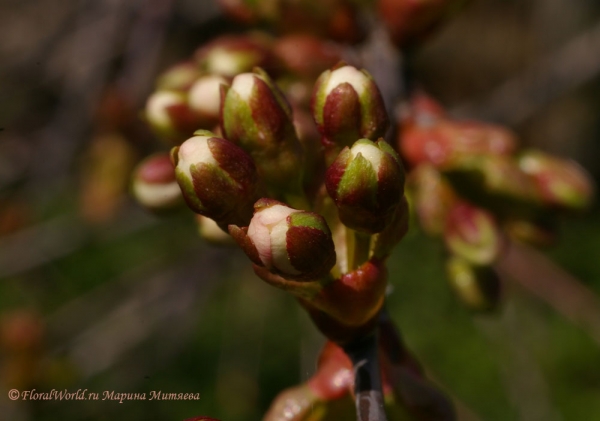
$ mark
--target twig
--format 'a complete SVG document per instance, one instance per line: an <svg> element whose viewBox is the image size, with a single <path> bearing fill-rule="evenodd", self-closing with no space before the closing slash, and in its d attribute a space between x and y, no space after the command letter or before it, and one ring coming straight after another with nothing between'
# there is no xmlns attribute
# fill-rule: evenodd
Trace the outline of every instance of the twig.
<svg viewBox="0 0 600 421"><path fill-rule="evenodd" d="M496 266L500 272L519 284L550 305L572 322L584 330L600 345L600 302L595 294L575 278L557 266L543 255L535 250L526 246L511 242Z"/></svg>
<svg viewBox="0 0 600 421"><path fill-rule="evenodd" d="M355 397L357 416L357 421L388 421L385 412L377 349L377 336L372 334L344 347L345 352L350 358L353 364L355 379Z"/></svg>
<svg viewBox="0 0 600 421"><path fill-rule="evenodd" d="M542 106L557 97L587 82L597 76L600 71L600 40L600 23L574 38L558 50L544 56L536 63L498 87L482 100L460 105L451 111L455 115L493 121L510 125L515 125L530 117Z"/></svg>

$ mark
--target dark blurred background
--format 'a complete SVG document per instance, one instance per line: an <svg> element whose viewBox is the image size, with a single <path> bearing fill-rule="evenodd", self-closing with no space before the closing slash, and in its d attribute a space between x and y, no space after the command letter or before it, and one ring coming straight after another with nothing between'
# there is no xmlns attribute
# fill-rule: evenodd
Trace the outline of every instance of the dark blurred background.
<svg viewBox="0 0 600 421"><path fill-rule="evenodd" d="M291 297L271 288L255 277L245 256L237 249L210 246L200 239L189 212L159 218L144 211L129 196L129 174L137 161L161 145L144 127L140 112L157 76L163 69L189 56L201 43L227 31L242 29L222 16L214 0L0 0L0 320L3 338L0 380L0 421L83 420L178 420L202 414L229 421L259 419L277 392L309 378L323 340ZM465 407L465 420L600 421L600 308L588 317L597 324L572 324L563 314L515 284L508 285L501 311L485 315L472 315L456 300L443 276L443 246L413 228L390 259L390 280L394 287L388 305L408 344L425 364L430 375ZM523 144L575 159L599 180L600 174L600 4L596 0L475 0L431 38L416 55L416 72L423 86L457 116L503 123L517 132ZM561 221L561 242L545 253L584 284L594 303L600 290L600 215L597 204L586 215ZM200 400L149 402L80 401L10 402L7 390L35 388L39 391L87 389L91 391L200 393Z"/></svg>

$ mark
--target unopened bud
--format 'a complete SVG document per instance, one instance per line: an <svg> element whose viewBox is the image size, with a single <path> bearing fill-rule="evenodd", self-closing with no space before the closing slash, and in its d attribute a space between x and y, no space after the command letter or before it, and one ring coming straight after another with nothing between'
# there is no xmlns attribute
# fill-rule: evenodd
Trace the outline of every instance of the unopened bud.
<svg viewBox="0 0 600 421"><path fill-rule="evenodd" d="M455 189L464 197L473 202L510 213L519 213L540 206L540 195L536 189L533 181L519 167L516 161L510 156L480 155L478 156L466 156L453 162L452 166L445 167L443 171Z"/></svg>
<svg viewBox="0 0 600 421"><path fill-rule="evenodd" d="M593 196L594 187L590 177L583 168L574 162L554 157L539 151L527 151L519 157L519 167L534 180L537 190L545 202L561 208L579 210L587 208Z"/></svg>
<svg viewBox="0 0 600 421"><path fill-rule="evenodd" d="M198 232L201 237L208 242L212 244L219 245L234 245L235 243L230 235L224 231L219 226L216 221L202 215L196 215L195 214L198 228Z"/></svg>
<svg viewBox="0 0 600 421"><path fill-rule="evenodd" d="M268 75L260 70L255 73L244 73L235 77L230 88L222 90L223 103L221 127L226 138L239 145L251 154L265 183L276 190L289 190L291 186L299 188L303 162L301 146L297 138L292 119L291 108L285 98Z"/></svg>
<svg viewBox="0 0 600 421"><path fill-rule="evenodd" d="M138 202L149 210L158 211L173 209L183 204L181 192L175 176L175 172L174 167L168 154L164 153L160 153L149 157L140 163L134 173L132 189L135 197Z"/></svg>
<svg viewBox="0 0 600 421"><path fill-rule="evenodd" d="M273 59L270 51L271 47L271 40L265 35L254 33L249 35L228 35L217 38L199 49L196 53L195 58L201 69L208 73L215 74L227 77L233 77L238 74L251 71L255 67L261 67L271 70Z"/></svg>
<svg viewBox="0 0 600 421"><path fill-rule="evenodd" d="M197 64L193 62L184 62L175 65L163 72L159 77L156 84L156 89L163 91L187 91L201 74L201 72Z"/></svg>
<svg viewBox="0 0 600 421"><path fill-rule="evenodd" d="M466 260L459 257L453 257L448 260L446 267L447 276L451 286L463 303L473 310L478 311L488 311L497 307L500 297L500 281L497 274L491 266L477 266L470 263Z"/></svg>
<svg viewBox="0 0 600 421"><path fill-rule="evenodd" d="M457 8L467 2L463 0L379 0L378 5L379 15L390 34L392 40L397 46L401 47L410 46L421 41L428 35L446 18Z"/></svg>
<svg viewBox="0 0 600 421"><path fill-rule="evenodd" d="M244 228L230 226L229 231L234 238L255 264L266 267L272 272L280 275L285 278L300 280L315 280L329 273L336 261L335 248L329 228L323 217L315 213L291 208L280 202L270 199L260 199L255 205L255 213L248 227Z"/></svg>
<svg viewBox="0 0 600 421"><path fill-rule="evenodd" d="M483 155L487 154L494 155L508 155L514 152L516 145L515 135L501 127L477 122L457 121L442 119L434 119L430 121L422 116L420 120L407 120L403 124L400 136L400 147L404 157L413 165L424 163L430 163L436 166L441 167L454 164L456 160L466 156Z"/></svg>
<svg viewBox="0 0 600 421"><path fill-rule="evenodd" d="M246 225L249 221L252 213L252 204L255 198L257 182L257 176L255 167L251 157L239 147L224 139L216 137L211 132L199 131L197 135L187 140L179 147L173 148L171 155L176 167L176 177L186 202L193 211L213 219L223 227L232 224Z"/></svg>
<svg viewBox="0 0 600 421"><path fill-rule="evenodd" d="M188 96L189 107L207 122L204 123L206 127L212 127L217 125L219 121L221 102L220 93L221 85L228 86L227 79L217 75L204 75L196 80L190 88Z"/></svg>
<svg viewBox="0 0 600 421"><path fill-rule="evenodd" d="M350 148L346 147L328 169L326 173L326 185L328 193L333 199L339 211L341 221L347 226L355 230L372 234L382 231L393 219L396 208L400 205L404 190L404 172L400 159L390 146L381 139L375 143L367 139L360 139Z"/></svg>
<svg viewBox="0 0 600 421"><path fill-rule="evenodd" d="M495 220L492 215L481 209L465 203L459 203L452 209L448 215L445 233L444 232L446 246L452 253L465 259L473 264L480 265L488 265L494 262L498 257L502 250L502 237Z"/></svg>
<svg viewBox="0 0 600 421"><path fill-rule="evenodd" d="M178 144L190 136L203 125L203 119L189 107L187 94L175 91L166 91L162 90L156 92L149 97L146 105L145 116L152 129L162 138L173 144Z"/></svg>
<svg viewBox="0 0 600 421"><path fill-rule="evenodd" d="M430 235L441 235L445 229L447 214L453 206L457 199L456 195L450 184L434 166L426 164L422 164L417 167L410 173L408 184L413 192L414 206L420 225L425 232Z"/></svg>
<svg viewBox="0 0 600 421"><path fill-rule="evenodd" d="M300 77L315 79L324 71L332 67L341 60L342 54L341 47L335 43L329 42L315 36L306 34L294 34L283 37L277 41L274 47L274 52L287 70L294 75Z"/></svg>
<svg viewBox="0 0 600 421"><path fill-rule="evenodd" d="M335 145L338 150L346 146L351 146L356 139L364 138L375 140L385 135L389 124L387 113L379 89L370 74L363 70L347 65L340 65L339 67L324 72L317 81L314 88L311 104L314 119L326 145Z"/></svg>

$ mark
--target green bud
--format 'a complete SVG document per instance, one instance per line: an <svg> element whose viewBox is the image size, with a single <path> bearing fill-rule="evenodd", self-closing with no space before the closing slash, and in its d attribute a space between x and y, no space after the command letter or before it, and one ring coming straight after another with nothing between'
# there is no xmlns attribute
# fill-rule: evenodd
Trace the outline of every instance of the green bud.
<svg viewBox="0 0 600 421"><path fill-rule="evenodd" d="M383 231L390 223L394 217L396 209L401 203L404 190L404 171L399 157L387 143L381 139L375 143L367 139L360 139L351 148L345 147L326 172L326 188L338 208L341 221L347 226L355 230L371 234Z"/></svg>

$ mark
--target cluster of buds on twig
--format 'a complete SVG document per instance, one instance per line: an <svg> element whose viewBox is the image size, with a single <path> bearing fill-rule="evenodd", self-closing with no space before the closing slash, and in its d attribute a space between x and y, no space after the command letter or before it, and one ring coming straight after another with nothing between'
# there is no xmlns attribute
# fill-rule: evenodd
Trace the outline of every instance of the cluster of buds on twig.
<svg viewBox="0 0 600 421"><path fill-rule="evenodd" d="M576 212L587 208L593 195L593 187L590 177L576 163L533 150L517 151L516 136L502 127L476 122L456 121L447 116L439 104L423 94L416 94L404 113L399 132L399 147L412 169L409 176L409 187L417 216L421 226L427 234L443 237L448 251L447 271L450 282L464 302L474 309L490 309L496 306L499 296L499 280L491 265L499 259L507 238L540 246L552 243L555 237L556 215L561 212Z"/></svg>
<svg viewBox="0 0 600 421"><path fill-rule="evenodd" d="M293 294L330 342L318 372L308 384L290 392L297 405L311 401L310 418L320 413L324 420L352 417L352 388L355 383L349 349L358 342L386 331L380 319L387 287L386 259L408 230L408 203L404 195L405 169L395 149L383 140L390 123L379 88L369 73L343 61L343 50L339 45L304 34L290 35L276 40L258 32L243 36L218 38L199 49L191 60L172 67L158 79L156 91L148 100L144 116L158 137L171 147L170 153L160 152L141 162L134 174L133 193L140 203L156 213L186 205L195 212L201 235L210 242L238 244L252 262L255 273L267 283ZM429 419L424 414L437 404L448 416L434 419L453 419L453 411L445 398L425 383L417 366L407 360L400 344L393 352L384 351L390 340L381 339L369 361L377 366L379 348L386 406L391 416L402 408L420 419ZM289 408L286 404L275 403L267 419L281 419ZM432 401L423 405L418 395L425 390ZM379 379L370 383L377 390Z"/></svg>
<svg viewBox="0 0 600 421"><path fill-rule="evenodd" d="M155 211L173 208L184 202L197 214L203 233L210 227L220 227L222 234L230 234L253 262L256 273L269 283L291 292L308 311L324 334L340 344L347 343L371 331L383 303L386 286L385 259L407 230L407 203L404 197L404 168L396 152L382 138L389 126L388 117L377 85L367 72L339 61L341 49L308 35L295 35L275 41L265 35L253 33L247 36L219 38L197 50L193 61L174 66L158 79L156 92L150 96L146 109L146 118L157 134L172 146L170 154L159 153L143 161L134 174L133 192L142 204ZM307 59L303 61L291 55L290 48Z"/></svg>

